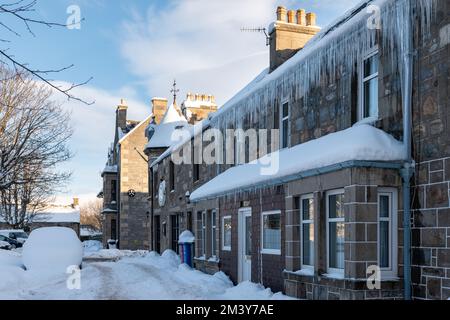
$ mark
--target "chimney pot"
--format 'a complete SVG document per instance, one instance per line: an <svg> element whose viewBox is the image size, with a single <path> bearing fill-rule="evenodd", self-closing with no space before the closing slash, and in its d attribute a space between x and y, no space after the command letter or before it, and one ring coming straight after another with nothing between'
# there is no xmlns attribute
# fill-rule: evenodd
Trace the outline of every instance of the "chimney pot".
<svg viewBox="0 0 450 320"><path fill-rule="evenodd" d="M286 15L287 11L285 7L281 6L280 5L277 9L277 21L286 21Z"/></svg>
<svg viewBox="0 0 450 320"><path fill-rule="evenodd" d="M304 26L306 25L306 11L304 9L300 9L298 10L297 11L297 24Z"/></svg>
<svg viewBox="0 0 450 320"><path fill-rule="evenodd" d="M288 23L295 23L295 11L293 10L289 10L287 14L288 19Z"/></svg>
<svg viewBox="0 0 450 320"><path fill-rule="evenodd" d="M316 14L314 13L307 13L306 16L306 25L309 26L315 26L316 24Z"/></svg>

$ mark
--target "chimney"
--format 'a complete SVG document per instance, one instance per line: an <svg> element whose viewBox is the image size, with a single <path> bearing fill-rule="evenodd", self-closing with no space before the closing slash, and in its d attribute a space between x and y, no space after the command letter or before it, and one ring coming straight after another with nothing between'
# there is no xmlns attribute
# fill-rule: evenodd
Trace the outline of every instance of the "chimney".
<svg viewBox="0 0 450 320"><path fill-rule="evenodd" d="M306 11L304 9L301 9L297 10L297 24L300 25L305 26L306 24Z"/></svg>
<svg viewBox="0 0 450 320"><path fill-rule="evenodd" d="M127 104L124 99L121 99L121 101L119 105L117 106L116 115L116 127L124 130L126 127L127 115L127 111L128 107Z"/></svg>
<svg viewBox="0 0 450 320"><path fill-rule="evenodd" d="M306 16L306 25L309 26L315 26L316 24L316 14L312 13L308 13Z"/></svg>
<svg viewBox="0 0 450 320"><path fill-rule="evenodd" d="M156 123L159 124L163 117L167 109L168 101L167 99L163 98L156 98L156 97L152 99L152 112Z"/></svg>
<svg viewBox="0 0 450 320"><path fill-rule="evenodd" d="M309 40L321 30L316 24L316 15L313 13L307 13L303 9L287 11L285 7L277 7L277 19L270 31L270 72L273 71L304 47Z"/></svg>

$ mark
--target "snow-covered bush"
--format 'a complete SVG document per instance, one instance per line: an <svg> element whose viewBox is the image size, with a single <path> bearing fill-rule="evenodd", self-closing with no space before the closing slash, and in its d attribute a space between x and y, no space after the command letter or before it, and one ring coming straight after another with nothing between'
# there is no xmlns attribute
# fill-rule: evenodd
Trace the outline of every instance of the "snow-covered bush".
<svg viewBox="0 0 450 320"><path fill-rule="evenodd" d="M72 229L59 227L51 227L49 228L42 228L34 230L30 235L27 241L24 245L23 252L23 262L27 270L41 270L59 272L66 272L67 267L75 265L76 266L81 265L83 252L82 245L76 234Z"/></svg>

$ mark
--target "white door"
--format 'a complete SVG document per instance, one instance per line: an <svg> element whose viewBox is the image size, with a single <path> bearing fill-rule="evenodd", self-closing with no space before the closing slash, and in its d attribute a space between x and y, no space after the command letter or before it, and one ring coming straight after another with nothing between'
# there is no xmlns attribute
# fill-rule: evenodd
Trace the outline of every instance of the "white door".
<svg viewBox="0 0 450 320"><path fill-rule="evenodd" d="M247 208L248 209L240 209L239 212L238 237L238 282L251 281L251 260L252 232L251 213L251 209Z"/></svg>

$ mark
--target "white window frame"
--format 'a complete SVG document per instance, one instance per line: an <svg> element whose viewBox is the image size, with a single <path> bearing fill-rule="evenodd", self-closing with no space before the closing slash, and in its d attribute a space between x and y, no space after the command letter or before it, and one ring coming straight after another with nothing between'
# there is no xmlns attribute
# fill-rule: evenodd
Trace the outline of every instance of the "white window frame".
<svg viewBox="0 0 450 320"><path fill-rule="evenodd" d="M312 194L307 194L300 197L300 246L300 250L301 270L314 271L314 262L313 260L313 265L308 265L304 263L303 258L303 225L306 224L312 224L314 227L314 219L312 220L303 220L303 200L311 200L311 198L314 202L314 195ZM315 233L314 236L314 241L316 241L315 237Z"/></svg>
<svg viewBox="0 0 450 320"><path fill-rule="evenodd" d="M210 216L211 216L211 254L212 259L217 257L216 251L217 247L216 243L217 233L217 225L216 220L217 216L217 212L214 208L214 210L211 210Z"/></svg>
<svg viewBox="0 0 450 320"><path fill-rule="evenodd" d="M229 246L225 246L225 220L229 219L230 221L230 225L232 219L231 215L226 216L222 217L222 233L221 231L222 239L222 251L231 251L231 242ZM231 230L232 232L232 227Z"/></svg>
<svg viewBox="0 0 450 320"><path fill-rule="evenodd" d="M206 211L203 211L201 217L202 217L201 221L202 235L202 251L201 253L203 258L206 258L206 221Z"/></svg>
<svg viewBox="0 0 450 320"><path fill-rule="evenodd" d="M340 277L344 277L345 271L345 262L344 264L344 269L330 268L330 249L329 245L330 235L330 230L329 226L330 222L345 223L345 218L335 218L329 219L329 197L333 195L339 195L343 194L345 198L345 189L338 189L336 190L328 191L326 194L326 241L327 271L328 275L336 275ZM344 251L344 262L345 260L345 249ZM344 237L345 239L345 234Z"/></svg>
<svg viewBox="0 0 450 320"><path fill-rule="evenodd" d="M379 78L379 70L374 74L368 77L365 77L364 72L365 65L365 61L370 58L379 53L379 48L377 44L365 54L360 62L359 71L359 96L358 117L358 121L368 120L369 121L374 121L378 120L379 114L379 104L378 107L377 114L373 116L365 117L364 113L365 109L365 97L364 84L369 81L375 78Z"/></svg>
<svg viewBox="0 0 450 320"><path fill-rule="evenodd" d="M381 272L381 279L396 279L398 275L398 217L398 193L397 189L393 188L379 188L378 190L377 203L378 201L377 208L377 256L378 265L380 265L380 221L389 221L389 238L390 252L389 256L390 266L386 268L380 268ZM390 201L390 210L388 218L380 218L380 196L388 196Z"/></svg>
<svg viewBox="0 0 450 320"><path fill-rule="evenodd" d="M279 111L279 121L280 141L280 150L287 148L289 148L290 144L290 123L291 109L291 105L289 99L285 98L287 99L282 100ZM286 147L283 147L284 143L283 136L283 132L284 126L283 128L283 123L286 119L287 121L287 128L288 132L287 136ZM287 103L288 105L288 115L285 117L283 117L283 105Z"/></svg>
<svg viewBox="0 0 450 320"><path fill-rule="evenodd" d="M277 255L281 255L281 210L276 210L272 211L262 212L261 227L261 253L264 254ZM265 249L264 246L264 217L268 215L276 215L276 214L280 215L280 249Z"/></svg>

